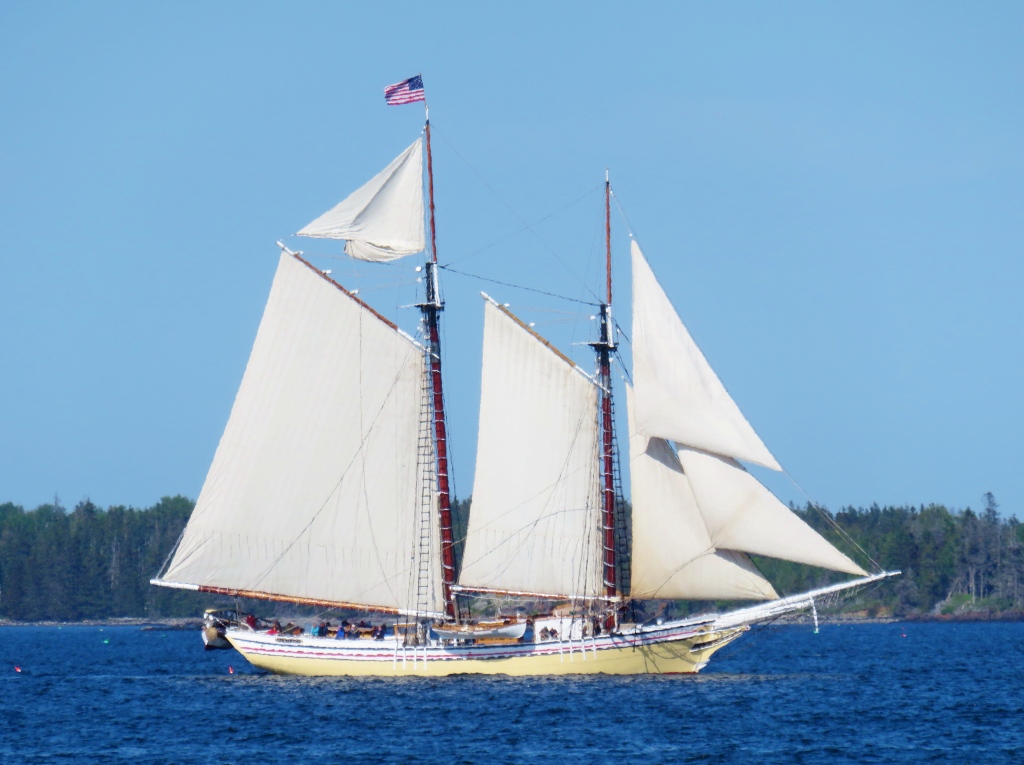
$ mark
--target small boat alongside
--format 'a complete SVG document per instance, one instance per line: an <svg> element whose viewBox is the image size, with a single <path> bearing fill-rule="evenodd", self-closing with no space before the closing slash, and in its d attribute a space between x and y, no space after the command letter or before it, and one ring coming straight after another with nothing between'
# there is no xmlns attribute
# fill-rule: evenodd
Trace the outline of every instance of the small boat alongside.
<svg viewBox="0 0 1024 765"><path fill-rule="evenodd" d="M204 612L202 626L202 639L206 650L223 649L229 649L233 647L225 634L230 629L239 629L246 628L252 631L265 631L271 629L273 623L252 614L247 614L234 609L208 609Z"/></svg>
<svg viewBox="0 0 1024 765"><path fill-rule="evenodd" d="M206 650L223 649L228 649L232 647L226 636L226 631L229 627L238 626L239 621L236 610L224 609L207 609L203 614L202 639Z"/></svg>
<svg viewBox="0 0 1024 765"><path fill-rule="evenodd" d="M529 626L526 620L517 622L509 620L503 622L454 625L435 625L431 630L441 640L475 641L480 640L518 640L524 637Z"/></svg>

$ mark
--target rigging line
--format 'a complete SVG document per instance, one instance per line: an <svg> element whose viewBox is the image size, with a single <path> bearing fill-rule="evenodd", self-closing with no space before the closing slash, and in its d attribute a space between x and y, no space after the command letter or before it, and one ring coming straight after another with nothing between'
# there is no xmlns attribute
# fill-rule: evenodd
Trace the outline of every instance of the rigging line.
<svg viewBox="0 0 1024 765"><path fill-rule="evenodd" d="M157 574L156 579L160 579L166 572L173 557L181 543L182 540L185 534L185 528L183 527L176 540L165 559L163 564Z"/></svg>
<svg viewBox="0 0 1024 765"><path fill-rule="evenodd" d="M478 275L460 271L453 269L446 265L440 265L439 268L443 269L450 273L480 280L508 287L532 292L559 299L591 306L599 306L600 304L569 297L521 285L506 282Z"/></svg>
<svg viewBox="0 0 1024 765"><path fill-rule="evenodd" d="M520 222L556 260L565 270L583 286L585 290L599 300L598 296L587 286L585 281L569 268L554 249L549 245L545 241L525 220L484 178L458 151L446 138L443 133L439 136L481 181L506 207Z"/></svg>
<svg viewBox="0 0 1024 765"><path fill-rule="evenodd" d="M838 532L840 536L862 554L878 572L883 572L882 567L843 529L839 525L828 513L824 511L805 489L783 468L782 472L797 488L807 499L809 503L818 513L823 518Z"/></svg>
<svg viewBox="0 0 1024 765"><path fill-rule="evenodd" d="M529 311L539 313L560 314L563 318L567 317L572 320L577 320L590 315L590 311L582 313L578 310L565 310L546 307L538 305L524 306L517 305L517 310Z"/></svg>
<svg viewBox="0 0 1024 765"><path fill-rule="evenodd" d="M522 227L497 240L450 262L444 265L450 265L461 262L486 250L499 245L513 238L526 231L532 231L531 224L524 224ZM597 186L589 190L579 197L535 221L532 226L536 226L544 222L579 202L594 193L601 186Z"/></svg>
<svg viewBox="0 0 1024 765"><path fill-rule="evenodd" d="M615 202L616 206L626 225L630 236L637 241L639 246L639 240L625 211L619 200L618 195L613 191L611 195Z"/></svg>
<svg viewBox="0 0 1024 765"><path fill-rule="evenodd" d="M630 337L615 318L613 316L613 323L615 327L630 346L632 346L632 342Z"/></svg>
<svg viewBox="0 0 1024 765"><path fill-rule="evenodd" d="M633 386L633 382L631 374L629 370L626 366L625 361L621 354L616 349L615 357L619 359L619 367L622 373L622 379L629 384Z"/></svg>

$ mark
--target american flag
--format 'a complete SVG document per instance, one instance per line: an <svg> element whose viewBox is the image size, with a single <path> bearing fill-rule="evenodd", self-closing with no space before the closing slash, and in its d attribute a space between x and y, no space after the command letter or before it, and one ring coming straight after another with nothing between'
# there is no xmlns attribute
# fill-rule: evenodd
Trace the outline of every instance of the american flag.
<svg viewBox="0 0 1024 765"><path fill-rule="evenodd" d="M425 97L423 84L421 75L417 75L404 81L388 86L384 90L386 103L389 105L400 105L420 101L425 101Z"/></svg>

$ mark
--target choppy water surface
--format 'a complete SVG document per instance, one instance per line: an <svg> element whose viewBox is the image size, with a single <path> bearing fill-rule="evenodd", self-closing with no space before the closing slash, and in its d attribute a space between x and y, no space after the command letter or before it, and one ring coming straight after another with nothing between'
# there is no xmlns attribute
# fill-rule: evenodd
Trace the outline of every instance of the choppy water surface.
<svg viewBox="0 0 1024 765"><path fill-rule="evenodd" d="M1024 624L824 626L816 636L810 627L778 628L751 634L719 653L701 676L553 679L477 678L377 680L284 678L257 673L234 651L203 652L198 633L143 631L137 628L53 627L0 627L0 763L94 762L313 763L354 762L539 763L861 763L1024 763Z"/></svg>

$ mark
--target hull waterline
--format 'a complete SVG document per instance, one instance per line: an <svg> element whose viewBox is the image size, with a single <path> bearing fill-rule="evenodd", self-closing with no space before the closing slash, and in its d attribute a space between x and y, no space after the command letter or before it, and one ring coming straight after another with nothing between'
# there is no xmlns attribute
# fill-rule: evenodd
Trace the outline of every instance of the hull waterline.
<svg viewBox="0 0 1024 765"><path fill-rule="evenodd" d="M396 640L336 640L325 638L275 636L232 629L226 634L232 644L254 666L278 674L313 676L417 676L437 677L464 674L527 676L594 674L627 675L650 674L692 674L700 671L714 653L748 630L746 626L723 629L704 628L665 628L654 631L575 640L483 645L461 645L403 646Z"/></svg>

